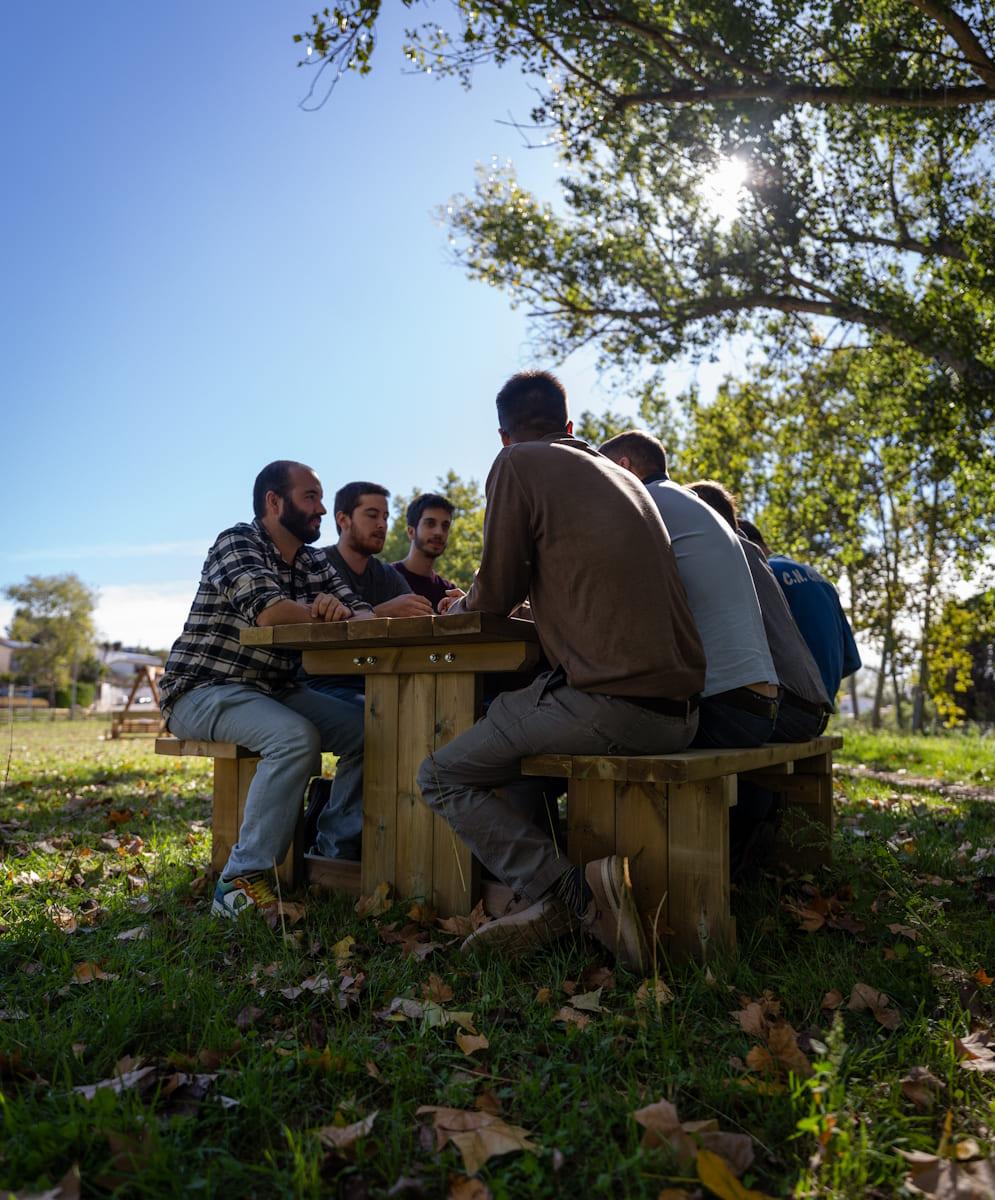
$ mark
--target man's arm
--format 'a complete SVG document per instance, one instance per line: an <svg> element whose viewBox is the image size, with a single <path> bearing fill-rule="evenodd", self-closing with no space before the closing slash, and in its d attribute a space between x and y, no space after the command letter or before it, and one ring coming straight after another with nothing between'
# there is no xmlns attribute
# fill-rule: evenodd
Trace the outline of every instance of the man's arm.
<svg viewBox="0 0 995 1200"><path fill-rule="evenodd" d="M449 614L467 611L478 611L507 616L528 598L535 549L529 505L509 454L506 449L497 456L486 483L486 504L481 562L477 575L467 595L456 600L447 610Z"/></svg>

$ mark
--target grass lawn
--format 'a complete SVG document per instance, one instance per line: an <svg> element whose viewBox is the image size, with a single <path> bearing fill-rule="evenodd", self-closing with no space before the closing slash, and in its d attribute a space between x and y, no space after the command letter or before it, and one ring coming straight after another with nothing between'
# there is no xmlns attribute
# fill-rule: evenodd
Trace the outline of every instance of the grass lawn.
<svg viewBox="0 0 995 1200"><path fill-rule="evenodd" d="M154 757L150 740L103 742L101 723L15 724L9 778L0 803L0 1195L303 1197L483 1197L896 1196L915 1170L920 1193L985 1195L995 1124L995 1055L982 1032L995 1024L995 812L990 805L944 802L861 779L839 780L836 867L820 878L766 877L736 893L740 955L707 966L659 964L659 977L647 981L617 973L594 943L570 943L512 962L464 960L457 937L409 902L360 918L347 901L320 894L290 896L285 928L272 930L254 914L232 924L208 917L209 763ZM992 777L993 745L979 738L913 739L853 734L846 759L951 780L986 783ZM11 729L0 726L0 781Z"/></svg>

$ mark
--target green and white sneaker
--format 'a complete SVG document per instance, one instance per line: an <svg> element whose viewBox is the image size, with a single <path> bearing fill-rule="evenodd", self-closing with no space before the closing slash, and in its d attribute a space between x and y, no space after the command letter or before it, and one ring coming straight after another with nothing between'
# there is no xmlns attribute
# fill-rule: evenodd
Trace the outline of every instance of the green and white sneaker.
<svg viewBox="0 0 995 1200"><path fill-rule="evenodd" d="M263 909L276 904L277 899L270 887L266 872L255 872L229 880L219 879L215 889L211 911L212 915L235 919L248 908L255 907Z"/></svg>

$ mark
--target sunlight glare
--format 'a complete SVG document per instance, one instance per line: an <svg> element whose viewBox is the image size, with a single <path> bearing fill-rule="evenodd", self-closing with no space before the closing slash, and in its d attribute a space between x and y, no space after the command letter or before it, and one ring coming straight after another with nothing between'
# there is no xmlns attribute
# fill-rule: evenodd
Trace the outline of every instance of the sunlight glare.
<svg viewBox="0 0 995 1200"><path fill-rule="evenodd" d="M730 225L738 214L739 204L742 190L748 176L748 165L743 159L735 156L721 159L713 170L704 178L702 186L703 195L709 208L722 225Z"/></svg>

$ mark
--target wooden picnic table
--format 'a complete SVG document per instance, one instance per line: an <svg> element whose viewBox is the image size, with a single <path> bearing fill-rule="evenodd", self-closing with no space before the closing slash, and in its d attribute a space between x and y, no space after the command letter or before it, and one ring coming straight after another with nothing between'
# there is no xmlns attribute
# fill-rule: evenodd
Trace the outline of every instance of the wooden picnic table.
<svg viewBox="0 0 995 1200"><path fill-rule="evenodd" d="M304 669L311 675L359 675L365 679L364 813L361 876L362 893L369 894L380 882L389 881L400 896L422 896L441 914L468 913L479 896L478 863L449 825L423 804L415 779L423 758L472 726L480 714L483 678L486 674L533 671L541 653L532 622L472 612L450 616L378 618L357 622L319 623L245 629L241 635L242 644L273 645L301 651ZM307 878L336 887L339 867L309 858Z"/></svg>

